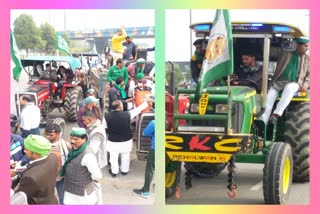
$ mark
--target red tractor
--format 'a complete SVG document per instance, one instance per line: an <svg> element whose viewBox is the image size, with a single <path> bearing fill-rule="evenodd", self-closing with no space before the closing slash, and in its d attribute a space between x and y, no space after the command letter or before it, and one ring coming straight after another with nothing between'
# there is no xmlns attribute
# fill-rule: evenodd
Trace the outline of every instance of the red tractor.
<svg viewBox="0 0 320 214"><path fill-rule="evenodd" d="M61 113L61 107L65 111L67 119L70 121L75 121L77 117L77 107L83 96L82 90L80 86L78 86L77 75L75 71L81 67L80 61L74 57L64 56L33 56L21 60L21 64L29 77L28 87L16 91L15 96L17 114L18 118L21 112L21 107L18 103L19 99L22 95L27 95L33 98L34 103L41 109L41 115L43 119L41 123L42 127L50 119L47 115L57 107ZM64 126L64 121L61 117L54 120L62 126ZM64 69L64 72L54 70L56 69L58 64L63 65ZM50 65L50 70L45 71L44 67ZM14 116L11 117L15 120ZM60 74L60 80L58 79Z"/></svg>

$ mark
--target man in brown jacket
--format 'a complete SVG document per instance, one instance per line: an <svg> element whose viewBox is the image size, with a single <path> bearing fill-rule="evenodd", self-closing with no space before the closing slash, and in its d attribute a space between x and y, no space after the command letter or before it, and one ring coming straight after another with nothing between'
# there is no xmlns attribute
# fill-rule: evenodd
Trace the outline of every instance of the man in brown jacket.
<svg viewBox="0 0 320 214"><path fill-rule="evenodd" d="M26 169L23 173L21 179L14 192L24 192L27 196L28 204L58 204L58 200L55 196L55 190L56 180L58 173L58 157L54 154L49 154L51 147L50 142L45 138L41 136L31 134L24 140L25 152L30 161Z"/></svg>
<svg viewBox="0 0 320 214"><path fill-rule="evenodd" d="M287 52L283 54L280 57L277 63L277 67L273 76L271 84L272 85L267 95L266 108L265 112L260 118L267 124L275 101L277 97L279 92L282 91L281 98L276 107L270 119L273 124L279 116L280 117L290 102L295 93L299 91L302 92L306 92L309 87L310 83L310 68L309 70L310 59L309 55L305 53L308 51L309 43L309 39L305 37L300 37L296 39L297 43L296 52Z"/></svg>

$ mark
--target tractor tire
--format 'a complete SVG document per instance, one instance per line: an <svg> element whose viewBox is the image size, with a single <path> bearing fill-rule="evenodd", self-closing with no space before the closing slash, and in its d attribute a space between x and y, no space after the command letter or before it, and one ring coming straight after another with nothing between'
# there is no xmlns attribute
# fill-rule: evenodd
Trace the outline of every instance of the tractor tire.
<svg viewBox="0 0 320 214"><path fill-rule="evenodd" d="M64 103L64 108L66 112L66 116L68 120L73 122L77 120L77 115L79 103L83 98L83 94L82 89L80 86L76 86L78 87L68 89L66 95L66 97Z"/></svg>
<svg viewBox="0 0 320 214"><path fill-rule="evenodd" d="M310 152L309 147L309 132L310 128L309 117L310 119L309 103L302 103L297 105L289 107L286 114L286 118L285 127L286 127L285 134L285 142L291 145L293 156L294 163L293 164L293 182L309 182L310 166L310 161L309 156Z"/></svg>
<svg viewBox="0 0 320 214"><path fill-rule="evenodd" d="M55 118L53 121L53 123L57 124L57 126L58 124L61 130L60 136L63 136L65 129L65 120L62 118Z"/></svg>
<svg viewBox="0 0 320 214"><path fill-rule="evenodd" d="M186 162L184 165L184 166L186 170L191 172L194 176L201 177L214 177L218 175L224 170L228 163L226 163L220 164L222 163L216 164L207 163L201 162L203 163L191 162Z"/></svg>
<svg viewBox="0 0 320 214"><path fill-rule="evenodd" d="M178 186L181 172L181 163L179 162L174 162L170 161L168 157L166 155L166 164L165 183L165 197L167 198L171 197L175 194L177 186ZM168 170L168 168L171 168L171 170ZM171 163L171 167L169 166Z"/></svg>
<svg viewBox="0 0 320 214"><path fill-rule="evenodd" d="M292 151L290 145L286 143L281 142L277 142L272 144L271 148L268 153L264 166L263 173L263 188L264 200L266 204L285 204L288 200L292 182L293 166L293 162Z"/></svg>

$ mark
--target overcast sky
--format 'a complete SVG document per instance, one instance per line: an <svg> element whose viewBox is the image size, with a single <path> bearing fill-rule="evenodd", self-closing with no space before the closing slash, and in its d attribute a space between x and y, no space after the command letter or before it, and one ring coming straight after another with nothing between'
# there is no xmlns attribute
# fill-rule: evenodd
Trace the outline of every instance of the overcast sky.
<svg viewBox="0 0 320 214"><path fill-rule="evenodd" d="M130 9L122 10L114 9L104 10L100 9L90 10L44 10L38 9L36 10L11 10L11 28L13 28L13 23L16 18L23 13L26 13L32 16L35 22L38 27L42 24L47 22L55 27L56 31L63 31L65 25L67 30L91 30L96 29L117 28L121 26L127 27L144 26L155 26L155 17L154 10L146 10L148 9L141 10L135 9L129 10Z"/></svg>

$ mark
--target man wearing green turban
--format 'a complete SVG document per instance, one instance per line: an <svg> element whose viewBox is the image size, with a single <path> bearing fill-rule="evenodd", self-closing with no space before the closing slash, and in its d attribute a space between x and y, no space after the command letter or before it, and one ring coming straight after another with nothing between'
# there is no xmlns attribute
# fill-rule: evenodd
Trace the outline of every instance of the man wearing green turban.
<svg viewBox="0 0 320 214"><path fill-rule="evenodd" d="M13 192L18 192L23 191L27 196L28 204L58 204L58 201L55 195L55 190L56 180L58 173L58 157L54 154L49 154L51 149L51 145L49 141L45 138L41 136L31 134L24 140L25 152L27 156L30 161L26 169L23 173L19 183Z"/></svg>
<svg viewBox="0 0 320 214"><path fill-rule="evenodd" d="M277 62L277 66L271 82L271 87L267 94L266 105L266 109L264 113L260 118L267 124L275 101L278 96L279 92L282 91L281 98L271 116L270 121L271 123L275 123L278 117L282 116L283 112L289 104L292 98L296 92L306 93L309 87L310 83L310 57L307 53L309 45L309 39L305 37L300 37L296 39L297 44L296 51L292 52L286 52L280 56Z"/></svg>

